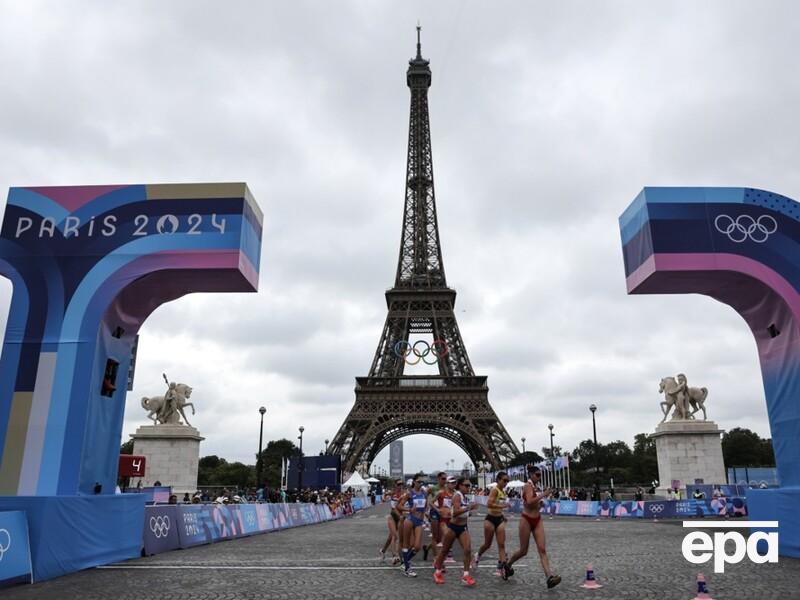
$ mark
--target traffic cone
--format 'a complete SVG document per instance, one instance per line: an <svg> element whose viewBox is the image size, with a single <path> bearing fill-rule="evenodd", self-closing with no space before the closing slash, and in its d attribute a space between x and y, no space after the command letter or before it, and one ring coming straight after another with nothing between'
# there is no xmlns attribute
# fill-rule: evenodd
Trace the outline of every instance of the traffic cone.
<svg viewBox="0 0 800 600"><path fill-rule="evenodd" d="M703 573L698 573L697 578L697 594L694 600L712 600L711 596L709 595L705 579Z"/></svg>
<svg viewBox="0 0 800 600"><path fill-rule="evenodd" d="M595 578L592 564L587 565L585 582L579 587L587 589L598 589L602 587L602 585L598 584Z"/></svg>

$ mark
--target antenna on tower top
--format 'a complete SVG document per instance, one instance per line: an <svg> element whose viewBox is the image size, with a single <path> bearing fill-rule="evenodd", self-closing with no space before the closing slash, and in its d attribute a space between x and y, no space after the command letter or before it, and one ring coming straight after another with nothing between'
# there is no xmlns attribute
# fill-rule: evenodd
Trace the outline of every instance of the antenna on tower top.
<svg viewBox="0 0 800 600"><path fill-rule="evenodd" d="M417 32L417 58L422 58L421 55L421 43L420 39L421 31L421 26L419 21L418 19L417 28L416 26Z"/></svg>

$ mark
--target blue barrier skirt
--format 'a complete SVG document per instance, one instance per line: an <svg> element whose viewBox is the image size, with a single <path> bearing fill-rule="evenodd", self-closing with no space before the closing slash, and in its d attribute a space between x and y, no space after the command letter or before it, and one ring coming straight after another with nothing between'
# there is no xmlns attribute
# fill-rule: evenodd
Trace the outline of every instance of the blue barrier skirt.
<svg viewBox="0 0 800 600"><path fill-rule="evenodd" d="M0 496L0 510L21 510L27 514L34 581L42 581L80 570L113 562L139 557L141 553L143 534L145 500L142 494L123 494L119 495L76 496Z"/></svg>
<svg viewBox="0 0 800 600"><path fill-rule="evenodd" d="M25 513L21 511L0 511L0 588L17 583L30 583L32 571L27 522Z"/></svg>

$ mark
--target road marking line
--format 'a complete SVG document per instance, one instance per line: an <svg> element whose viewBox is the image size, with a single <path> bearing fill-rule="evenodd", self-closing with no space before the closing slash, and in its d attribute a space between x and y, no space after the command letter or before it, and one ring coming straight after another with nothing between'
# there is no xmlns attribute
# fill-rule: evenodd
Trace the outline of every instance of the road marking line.
<svg viewBox="0 0 800 600"><path fill-rule="evenodd" d="M96 567L97 569L112 570L340 570L344 571L355 570L401 570L400 566L304 566L293 565L289 566L243 566L221 565L217 566L209 565L106 565ZM421 565L412 567L417 570L432 570L434 566ZM478 568L496 569L495 565L478 565ZM515 568L524 567L524 564L515 564Z"/></svg>

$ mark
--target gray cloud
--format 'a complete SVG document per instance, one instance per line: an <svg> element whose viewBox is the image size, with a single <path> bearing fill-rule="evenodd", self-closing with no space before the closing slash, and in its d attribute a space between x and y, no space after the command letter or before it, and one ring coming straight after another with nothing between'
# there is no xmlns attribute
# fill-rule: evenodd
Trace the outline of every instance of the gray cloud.
<svg viewBox="0 0 800 600"><path fill-rule="evenodd" d="M289 2L274 4L187 2L106 5L4 4L0 30L0 69L6 83L0 102L0 188L23 185L229 180L247 180L265 214L261 290L257 295L189 296L161 307L144 326L135 389L128 401L125 434L144 422L137 397L161 392L161 371L195 385L204 452L250 460L259 404L268 405L267 436L293 438L304 423L309 447L322 449L353 405L353 377L367 373L385 316L383 293L393 283L400 233L408 105L404 73L413 48L416 18L423 22L423 50L434 70L430 100L439 220L448 282L459 291L457 315L475 371L489 376L491 402L515 440L526 435L530 449L547 443L547 422L555 424L559 443L569 449L592 434L587 404L597 403L600 437L631 441L635 433L652 430L659 419L657 381L683 370L694 384L710 387L710 414L726 429L742 424L769 436L755 347L743 322L728 308L700 296L627 297L616 218L644 185L755 185L800 198L800 182L791 159L800 151L796 110L800 94L794 72L797 8L791 2L719 2L660 5L616 1L599 6L510 3L492 11L471 1L399 4ZM408 468L437 468L462 454L448 442L415 436L406 442ZM0 286L0 312L7 313L9 286Z"/></svg>

